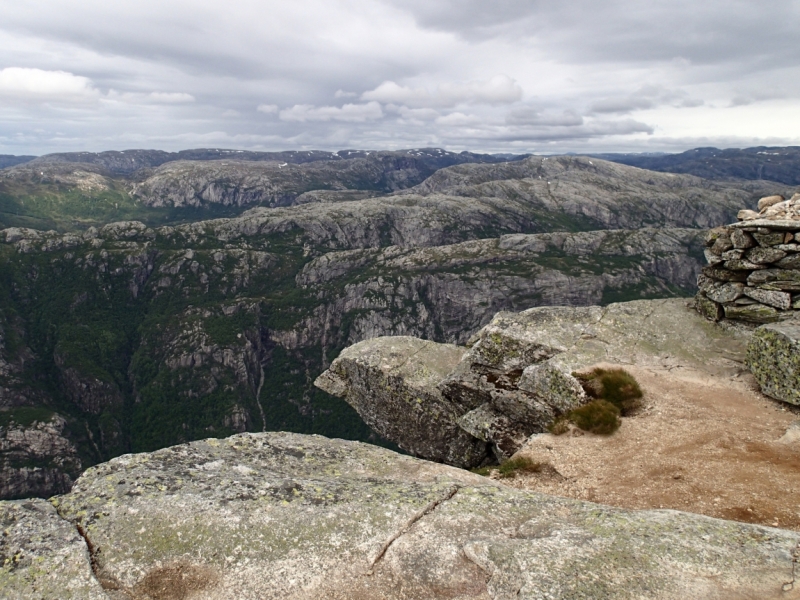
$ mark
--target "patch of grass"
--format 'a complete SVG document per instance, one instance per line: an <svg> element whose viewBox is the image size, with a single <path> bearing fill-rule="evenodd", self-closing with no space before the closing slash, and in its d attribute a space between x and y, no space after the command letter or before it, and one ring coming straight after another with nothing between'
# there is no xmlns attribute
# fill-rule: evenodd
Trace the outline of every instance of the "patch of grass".
<svg viewBox="0 0 800 600"><path fill-rule="evenodd" d="M562 415L553 422L548 429L551 434L556 435L563 435L569 431L569 423L570 421L567 415Z"/></svg>
<svg viewBox="0 0 800 600"><path fill-rule="evenodd" d="M620 419L620 410L613 404L605 400L594 400L574 410L569 413L569 418L580 429L588 432L603 435L609 435L615 432L621 424Z"/></svg>
<svg viewBox="0 0 800 600"><path fill-rule="evenodd" d="M537 473L542 471L544 464L533 460L527 457L520 457L507 460L498 467L498 473L501 478L508 478L516 476L519 473Z"/></svg>
<svg viewBox="0 0 800 600"><path fill-rule="evenodd" d="M491 474L491 471L496 467L488 466L480 467L474 468L470 470L472 473L487 477Z"/></svg>
<svg viewBox="0 0 800 600"><path fill-rule="evenodd" d="M0 427L9 427L12 423L24 427L29 427L35 422L40 422L45 423L51 420L54 414L53 411L39 407L21 407L4 410L0 410Z"/></svg>
<svg viewBox="0 0 800 600"><path fill-rule="evenodd" d="M643 393L638 383L632 375L622 368L608 369L596 368L588 373L573 373L578 380L589 397L596 400L603 400L609 402L618 408L622 416L627 416L641 408Z"/></svg>

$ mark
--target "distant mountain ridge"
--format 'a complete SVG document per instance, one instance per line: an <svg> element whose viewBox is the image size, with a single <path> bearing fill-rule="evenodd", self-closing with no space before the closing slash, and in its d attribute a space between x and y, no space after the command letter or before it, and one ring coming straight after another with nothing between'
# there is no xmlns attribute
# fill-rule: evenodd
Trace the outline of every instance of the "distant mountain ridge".
<svg viewBox="0 0 800 600"><path fill-rule="evenodd" d="M423 148L392 151L377 151L346 149L335 152L321 151L317 150L265 152L225 149L204 149L200 148L174 152L140 149L120 151L58 153L49 154L33 159L34 164L49 163L76 163L89 164L101 167L113 175L129 175L143 168L154 168L170 162L181 161L209 161L231 159L240 161L264 162L269 161L302 164L319 161L337 161L372 157L409 157L429 164L432 170L466 162L484 162L493 163L522 158L523 155L506 155L500 156L467 152L456 153L437 148Z"/></svg>
<svg viewBox="0 0 800 600"><path fill-rule="evenodd" d="M0 169L2 169L20 164L26 163L38 157L33 156L26 156L4 155L0 155Z"/></svg>
<svg viewBox="0 0 800 600"><path fill-rule="evenodd" d="M767 180L792 185L800 185L800 146L778 147L759 146L741 149L720 149L712 147L697 148L678 154L593 154L598 158L650 170L695 175L702 178L718 180L726 179Z"/></svg>

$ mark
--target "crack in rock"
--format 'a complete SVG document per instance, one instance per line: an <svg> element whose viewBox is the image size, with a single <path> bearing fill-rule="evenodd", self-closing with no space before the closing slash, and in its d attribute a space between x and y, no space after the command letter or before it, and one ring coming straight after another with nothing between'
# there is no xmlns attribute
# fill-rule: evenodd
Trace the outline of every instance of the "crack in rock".
<svg viewBox="0 0 800 600"><path fill-rule="evenodd" d="M120 591L131 597L116 578L105 573L99 563L97 556L99 551L90 539L86 530L80 523L76 523L75 526L79 534L86 544L90 559L90 565L93 575L100 585L103 590L107 590Z"/></svg>
<svg viewBox="0 0 800 600"><path fill-rule="evenodd" d="M419 511L412 516L406 524L386 540L375 557L371 561L366 575L370 576L373 574L375 566L382 560L388 550L394 542L408 532L412 526L424 517L434 511L439 505L452 499L457 493L461 486L453 486L441 497L432 501Z"/></svg>

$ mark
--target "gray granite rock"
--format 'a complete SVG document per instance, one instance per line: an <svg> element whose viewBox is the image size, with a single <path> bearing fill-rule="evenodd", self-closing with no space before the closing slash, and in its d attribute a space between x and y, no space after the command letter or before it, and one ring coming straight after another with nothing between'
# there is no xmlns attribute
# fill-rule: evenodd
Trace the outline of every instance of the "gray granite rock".
<svg viewBox="0 0 800 600"><path fill-rule="evenodd" d="M377 337L346 348L314 384L332 394L344 398L379 435L396 443L405 450L417 456L462 467L471 467L481 464L487 456L486 444L463 431L455 422L470 409L441 396L437 383L457 366L466 349L452 345L429 342L411 337Z"/></svg>
<svg viewBox="0 0 800 600"><path fill-rule="evenodd" d="M744 249L752 248L757 245L755 239L748 233L740 229L735 229L730 232L731 240L735 249Z"/></svg>
<svg viewBox="0 0 800 600"><path fill-rule="evenodd" d="M800 221L788 219L758 219L757 220L735 223L728 226L732 228L740 228L746 231L757 231L758 228L768 228L780 231L789 231L791 232L800 231Z"/></svg>
<svg viewBox="0 0 800 600"><path fill-rule="evenodd" d="M787 322L767 325L758 328L749 342L747 352L747 364L765 394L777 399L800 406L800 322Z"/></svg>
<svg viewBox="0 0 800 600"><path fill-rule="evenodd" d="M792 291L800 291L800 270L794 269L773 269L775 268L752 272L747 279L748 285L765 289Z"/></svg>
<svg viewBox="0 0 800 600"><path fill-rule="evenodd" d="M777 262L786 256L785 252L775 247L756 247L747 251L746 256L746 260L755 263L763 265Z"/></svg>
<svg viewBox="0 0 800 600"><path fill-rule="evenodd" d="M796 253L793 253L777 261L774 266L784 269L796 270L800 270L800 254Z"/></svg>
<svg viewBox="0 0 800 600"><path fill-rule="evenodd" d="M703 274L712 279L723 281L729 281L742 282L747 281L748 275L747 271L732 271L722 268L711 267L707 266L702 269Z"/></svg>
<svg viewBox="0 0 800 600"><path fill-rule="evenodd" d="M455 468L430 463L364 444L284 433L266 433L195 442L146 454L124 456L87 470L70 494L58 499L59 514L86 530L98 574L112 598L201 598L205 600L418 599L442 598L597 599L787 598L794 567L792 555L800 541L800 534L672 511L629 511L518 490ZM65 597L57 591L36 596L45 600Z"/></svg>
<svg viewBox="0 0 800 600"><path fill-rule="evenodd" d="M714 301L705 296L705 292L700 291L695 297L695 307L702 316L711 321L716 322L720 320L724 317L724 311L721 304Z"/></svg>
<svg viewBox="0 0 800 600"><path fill-rule="evenodd" d="M754 323L769 323L779 321L781 317L780 313L773 307L764 305L757 302L750 304L727 304L723 306L725 317L729 319L746 321Z"/></svg>
<svg viewBox="0 0 800 600"><path fill-rule="evenodd" d="M744 283L736 283L726 283L726 284L710 286L704 290L708 298L718 303L722 303L731 302L741 297L745 289Z"/></svg>
<svg viewBox="0 0 800 600"><path fill-rule="evenodd" d="M109 600L93 575L86 543L79 533L75 525L61 518L50 503L39 499L0 502L0 525L2 532L0 539L0 598L11 600Z"/></svg>
<svg viewBox="0 0 800 600"><path fill-rule="evenodd" d="M744 294L762 304L782 310L789 310L791 307L791 294L784 292L765 290L757 288L747 287L744 290Z"/></svg>

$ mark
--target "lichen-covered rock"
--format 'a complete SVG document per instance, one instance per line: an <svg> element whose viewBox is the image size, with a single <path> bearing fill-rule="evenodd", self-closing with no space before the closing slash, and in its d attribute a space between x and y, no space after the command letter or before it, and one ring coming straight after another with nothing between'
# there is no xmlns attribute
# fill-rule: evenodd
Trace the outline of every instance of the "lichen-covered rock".
<svg viewBox="0 0 800 600"><path fill-rule="evenodd" d="M744 294L760 303L777 308L781 310L789 310L791 307L791 294L784 292L766 290L748 287L744 289Z"/></svg>
<svg viewBox="0 0 800 600"><path fill-rule="evenodd" d="M746 254L746 260L761 265L775 263L786 256L786 252L783 251L774 247L756 247L749 250Z"/></svg>
<svg viewBox="0 0 800 600"><path fill-rule="evenodd" d="M800 406L800 323L794 321L767 325L758 328L749 342L747 353L747 364L760 386L763 393L774 398Z"/></svg>
<svg viewBox="0 0 800 600"><path fill-rule="evenodd" d="M726 318L730 319L746 321L754 323L769 323L779 321L782 315L774 308L756 302L751 304L727 304L723 306Z"/></svg>
<svg viewBox="0 0 800 600"><path fill-rule="evenodd" d="M523 446L532 432L530 427L524 422L516 421L496 409L491 403L487 402L460 417L457 422L462 429L477 438L490 444L497 460L502 462L508 459Z"/></svg>
<svg viewBox="0 0 800 600"><path fill-rule="evenodd" d="M146 454L124 456L86 471L70 494L58 499L59 514L84 530L93 550L95 572L112 598L202 598L206 600L352 600L455 598L591 599L789 598L799 533L671 511L627 511L515 489L458 469L419 460L366 444L284 433L266 433L195 442ZM64 598L57 590L36 596L45 600ZM6 597L16 597L10 587Z"/></svg>
<svg viewBox="0 0 800 600"><path fill-rule="evenodd" d="M735 249L746 249L756 247L756 242L750 234L740 229L735 229L730 232L731 240Z"/></svg>
<svg viewBox="0 0 800 600"><path fill-rule="evenodd" d="M755 271L748 276L747 281L750 286L759 287L766 289L779 290L800 291L800 270L788 269L766 269L759 271Z"/></svg>
<svg viewBox="0 0 800 600"><path fill-rule="evenodd" d="M699 313L708 320L716 322L720 320L724 317L724 311L721 304L708 298L705 292L700 291L695 297L695 306Z"/></svg>
<svg viewBox="0 0 800 600"><path fill-rule="evenodd" d="M324 390L345 397L377 432L412 452L456 465L465 465L462 433L492 445L492 450L501 461L513 455L528 435L546 431L555 419L586 402L586 394L571 373L599 362L660 365L677 363L734 373L739 367L713 350L724 346L729 357L744 356L744 345L738 334L714 327L688 308L685 300L652 300L613 304L606 307L539 307L519 313L500 313L478 333L469 351L444 344L437 344L403 337L375 339L349 347L315 383ZM446 450L450 442L458 451Z"/></svg>
<svg viewBox="0 0 800 600"><path fill-rule="evenodd" d="M455 423L468 409L443 397L437 388L437 383L456 366L466 350L453 345L433 343L410 337L398 336L378 338L364 341L345 349L315 383L321 389L344 398L377 433L417 456L462 467L477 466L487 457L487 445L467 433Z"/></svg>
<svg viewBox="0 0 800 600"><path fill-rule="evenodd" d="M717 303L724 303L731 302L739 298L743 295L745 287L743 283L738 282L720 284L718 283L707 286L704 290L707 297Z"/></svg>
<svg viewBox="0 0 800 600"><path fill-rule="evenodd" d="M75 526L61 518L51 504L43 500L33 500L0 502L0 523L3 533L0 537L0 598L11 600L109 600L92 573L87 545Z"/></svg>

